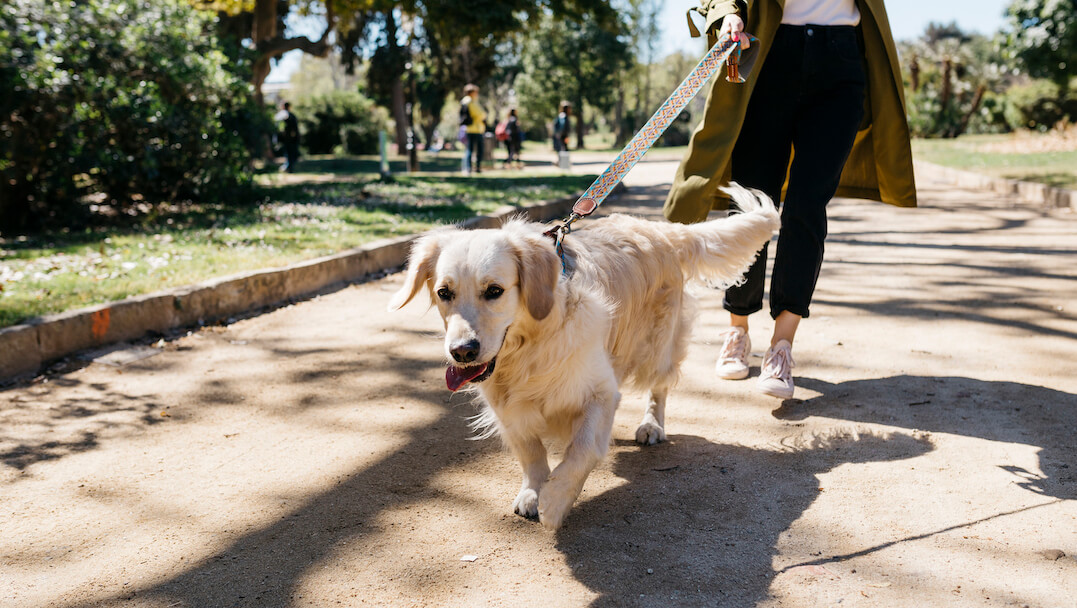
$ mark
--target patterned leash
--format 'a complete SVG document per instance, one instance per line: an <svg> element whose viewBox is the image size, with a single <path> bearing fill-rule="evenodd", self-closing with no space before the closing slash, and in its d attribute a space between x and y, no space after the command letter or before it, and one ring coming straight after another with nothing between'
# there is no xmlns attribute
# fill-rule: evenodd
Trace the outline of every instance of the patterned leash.
<svg viewBox="0 0 1077 608"><path fill-rule="evenodd" d="M719 69L724 62L727 66L727 80L731 82L745 82L739 71L741 50L739 42L733 40L727 35L723 35L679 86L652 116L615 159L591 185L574 204L570 216L543 234L553 238L557 252L561 259L563 272L567 272L562 240L571 232L571 225L577 220L592 214L616 186L653 145L685 107ZM742 32L753 44L756 38Z"/></svg>

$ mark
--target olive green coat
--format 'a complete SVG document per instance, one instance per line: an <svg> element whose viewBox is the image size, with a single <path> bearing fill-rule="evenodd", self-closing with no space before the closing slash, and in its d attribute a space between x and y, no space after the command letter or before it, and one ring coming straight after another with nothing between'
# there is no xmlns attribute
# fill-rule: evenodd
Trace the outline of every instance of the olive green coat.
<svg viewBox="0 0 1077 608"><path fill-rule="evenodd" d="M687 153L678 169L664 208L666 218L686 224L703 221L711 209L726 209L729 203L717 189L730 180L732 151L740 130L755 82L780 22L785 0L701 0L701 7L694 10L705 16L709 41L713 44L717 27L725 16L738 11L745 23L745 30L759 39L753 45L759 59L743 84L729 83L721 75L716 76L706 103L705 118L693 133ZM903 207L916 207L916 198L909 130L905 113L903 87L897 53L882 0L856 0L860 11L867 80L865 117L841 176L836 196L877 200ZM693 36L697 33L689 18Z"/></svg>

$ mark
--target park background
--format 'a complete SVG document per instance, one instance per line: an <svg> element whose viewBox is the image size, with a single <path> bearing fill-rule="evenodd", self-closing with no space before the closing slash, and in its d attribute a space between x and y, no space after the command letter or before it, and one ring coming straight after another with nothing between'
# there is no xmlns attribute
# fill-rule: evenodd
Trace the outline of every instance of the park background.
<svg viewBox="0 0 1077 608"><path fill-rule="evenodd" d="M485 3L354 0L116 0L51 4L17 0L0 6L0 258L0 328L48 315L249 270L280 266L490 212L504 204L520 206L579 193L595 176L558 170L550 150L550 126L562 100L574 104L572 155L612 157L700 59L705 42L689 37L684 13L696 3L649 0L519 0ZM1077 96L1071 82L1077 51L1077 9L1072 3L1035 0L889 3L902 69L916 158L996 176L1074 188L1077 162ZM490 133L510 108L517 108L526 134L523 169L503 170L497 148L482 179L459 176L461 146L457 140L459 100L468 81L480 85ZM300 122L302 156L298 174L280 174L277 105L287 99ZM662 154L678 156L702 113L701 94L657 142Z"/></svg>

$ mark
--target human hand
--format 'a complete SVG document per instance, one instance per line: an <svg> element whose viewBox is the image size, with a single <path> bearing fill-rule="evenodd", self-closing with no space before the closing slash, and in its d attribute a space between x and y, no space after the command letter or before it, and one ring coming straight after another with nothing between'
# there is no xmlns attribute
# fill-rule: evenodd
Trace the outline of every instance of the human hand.
<svg viewBox="0 0 1077 608"><path fill-rule="evenodd" d="M747 50L750 46L750 42L749 37L743 33L744 27L744 22L737 14L729 14L723 18L723 22L718 35L728 34L733 41L739 41L741 50Z"/></svg>

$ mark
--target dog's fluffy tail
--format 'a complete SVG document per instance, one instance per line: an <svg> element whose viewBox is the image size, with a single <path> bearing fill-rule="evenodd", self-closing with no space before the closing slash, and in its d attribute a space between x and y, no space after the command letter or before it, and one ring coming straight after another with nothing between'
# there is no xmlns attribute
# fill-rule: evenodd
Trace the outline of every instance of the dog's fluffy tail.
<svg viewBox="0 0 1077 608"><path fill-rule="evenodd" d="M750 190L734 183L723 189L733 200L739 212L724 218L685 226L671 236L680 254L682 268L689 278L716 281L725 286L736 284L751 265L760 250L780 228L780 217L772 200L760 190Z"/></svg>

